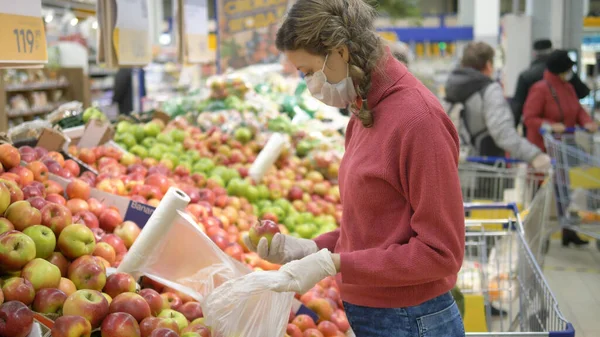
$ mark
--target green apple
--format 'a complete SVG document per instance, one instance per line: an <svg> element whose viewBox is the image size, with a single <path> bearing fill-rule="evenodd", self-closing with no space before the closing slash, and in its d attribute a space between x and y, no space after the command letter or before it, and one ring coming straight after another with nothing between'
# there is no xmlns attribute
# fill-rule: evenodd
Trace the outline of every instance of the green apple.
<svg viewBox="0 0 600 337"><path fill-rule="evenodd" d="M185 150L183 144L179 142L177 142L172 145L173 152L183 152Z"/></svg>
<svg viewBox="0 0 600 337"><path fill-rule="evenodd" d="M170 309L165 309L157 316L160 318L167 318L174 319L177 323L179 327L180 330L182 330L189 325L189 323L186 317L182 314L174 310Z"/></svg>
<svg viewBox="0 0 600 337"><path fill-rule="evenodd" d="M128 149L138 144L137 143L135 136L131 134L123 134L118 137L120 139L116 140L126 145L127 150Z"/></svg>
<svg viewBox="0 0 600 337"><path fill-rule="evenodd" d="M313 237L313 235L317 232L317 228L314 224L310 223L305 223L303 224L297 225L295 228L296 233L297 233L303 238L309 239Z"/></svg>
<svg viewBox="0 0 600 337"><path fill-rule="evenodd" d="M131 134L133 134L136 139L137 142L139 143L143 141L146 137L146 135L144 129L141 125L132 125L131 128Z"/></svg>
<svg viewBox="0 0 600 337"><path fill-rule="evenodd" d="M298 223L299 214L297 213L291 213L293 214L289 214L283 221L283 223L290 232L295 231L295 228Z"/></svg>
<svg viewBox="0 0 600 337"><path fill-rule="evenodd" d="M130 133L132 124L130 122L126 121L121 121L117 124L116 128L116 132L117 134Z"/></svg>
<svg viewBox="0 0 600 337"><path fill-rule="evenodd" d="M164 151L159 147L155 147L157 146L153 147L148 151L148 156L157 160L161 160L164 154Z"/></svg>
<svg viewBox="0 0 600 337"><path fill-rule="evenodd" d="M198 151L194 150L188 150L186 153L186 154L194 163L198 161L201 157Z"/></svg>
<svg viewBox="0 0 600 337"><path fill-rule="evenodd" d="M270 192L267 186L265 185L259 185L257 186L259 194L259 199L264 200L265 200L270 198Z"/></svg>
<svg viewBox="0 0 600 337"><path fill-rule="evenodd" d="M223 177L223 176L228 169L227 167L219 165L219 166L214 167L211 171L210 174L213 176L217 175L218 176Z"/></svg>
<svg viewBox="0 0 600 337"><path fill-rule="evenodd" d="M244 197L251 203L257 201L259 198L259 194L258 189L254 186L248 186L245 192Z"/></svg>
<svg viewBox="0 0 600 337"><path fill-rule="evenodd" d="M133 154L128 152L125 153L124 152L119 161L122 165L128 166L133 164L137 161L137 157Z"/></svg>
<svg viewBox="0 0 600 337"><path fill-rule="evenodd" d="M36 291L46 288L58 288L61 280L61 270L55 265L46 260L40 258L36 258L28 263L23 269L20 276L31 283Z"/></svg>
<svg viewBox="0 0 600 337"><path fill-rule="evenodd" d="M209 182L211 180L215 182L218 186L225 187L225 183L222 177L221 177L217 175L213 175L208 178Z"/></svg>
<svg viewBox="0 0 600 337"><path fill-rule="evenodd" d="M6 185L2 184L0 184L0 214L4 214L4 213L9 206L11 202L11 194L9 189Z"/></svg>
<svg viewBox="0 0 600 337"><path fill-rule="evenodd" d="M179 129L175 129L170 132L170 135L174 142L183 142L187 135L185 131Z"/></svg>
<svg viewBox="0 0 600 337"><path fill-rule="evenodd" d="M193 172L198 173L200 172L205 173L210 173L215 167L215 163L209 158L201 158L194 164L193 168Z"/></svg>
<svg viewBox="0 0 600 337"><path fill-rule="evenodd" d="M157 142L158 141L154 138L146 138L142 140L141 143L144 147L148 149L153 148L153 147Z"/></svg>
<svg viewBox="0 0 600 337"><path fill-rule="evenodd" d="M234 131L234 138L238 141L244 144L248 142L252 139L253 135L251 130L248 128L244 127L240 127Z"/></svg>
<svg viewBox="0 0 600 337"><path fill-rule="evenodd" d="M63 254L68 258L73 259L86 255L90 255L94 252L96 244L94 233L86 225L80 224L73 224L68 226L60 233L58 241L58 247Z"/></svg>
<svg viewBox="0 0 600 337"><path fill-rule="evenodd" d="M310 223L314 222L314 217L312 213L306 212L302 212L301 214L300 212L298 219L298 223Z"/></svg>
<svg viewBox="0 0 600 337"><path fill-rule="evenodd" d="M0 218L0 234L1 234L14 230L14 226L13 225L8 219L4 218Z"/></svg>
<svg viewBox="0 0 600 337"><path fill-rule="evenodd" d="M15 271L20 270L28 263L36 257L36 247L34 241L28 236L18 231L14 230L5 233L0 236L0 270L5 271Z"/></svg>
<svg viewBox="0 0 600 337"><path fill-rule="evenodd" d="M169 160L173 163L173 167L176 167L179 163L179 156L174 153L165 153L162 158L163 159Z"/></svg>
<svg viewBox="0 0 600 337"><path fill-rule="evenodd" d="M150 123L146 123L143 127L144 132L146 137L156 137L160 134L161 130L161 128L159 124L152 122L148 122Z"/></svg>
<svg viewBox="0 0 600 337"><path fill-rule="evenodd" d="M140 145L136 145L132 147L127 151L143 159L147 157L148 157L148 150L144 147Z"/></svg>
<svg viewBox="0 0 600 337"><path fill-rule="evenodd" d="M168 145L172 145L174 142L172 138L169 134L163 133L161 133L156 136L157 141L164 144Z"/></svg>
<svg viewBox="0 0 600 337"><path fill-rule="evenodd" d="M52 230L48 227L41 225L35 225L25 229L23 233L31 238L34 242L36 246L36 258L46 259L51 256L54 251L56 247L56 237Z"/></svg>

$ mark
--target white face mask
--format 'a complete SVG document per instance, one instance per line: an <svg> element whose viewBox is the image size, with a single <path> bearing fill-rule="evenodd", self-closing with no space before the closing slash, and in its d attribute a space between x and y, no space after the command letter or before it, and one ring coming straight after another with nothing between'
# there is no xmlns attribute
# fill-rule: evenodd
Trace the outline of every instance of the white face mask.
<svg viewBox="0 0 600 337"><path fill-rule="evenodd" d="M305 78L308 88L312 95L315 98L330 106L341 108L346 108L349 104L355 100L357 96L352 79L349 75L349 65L347 65L347 77L338 83L333 84L328 82L324 70L329 55L327 55L322 69L312 75Z"/></svg>
<svg viewBox="0 0 600 337"><path fill-rule="evenodd" d="M567 82L571 81L571 79L572 79L574 75L573 71L569 71L568 73L564 75L563 79Z"/></svg>

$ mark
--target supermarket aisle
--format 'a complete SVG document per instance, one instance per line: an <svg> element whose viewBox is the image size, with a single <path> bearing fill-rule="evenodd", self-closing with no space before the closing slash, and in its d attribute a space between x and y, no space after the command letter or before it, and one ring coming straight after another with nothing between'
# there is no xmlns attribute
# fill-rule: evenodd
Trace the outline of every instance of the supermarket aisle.
<svg viewBox="0 0 600 337"><path fill-rule="evenodd" d="M575 328L577 337L595 337L600 336L600 322L598 313L600 312L600 253L593 244L588 247L579 249L575 248L563 248L559 241L553 241L545 261L544 272L551 288L555 294L562 312Z"/></svg>

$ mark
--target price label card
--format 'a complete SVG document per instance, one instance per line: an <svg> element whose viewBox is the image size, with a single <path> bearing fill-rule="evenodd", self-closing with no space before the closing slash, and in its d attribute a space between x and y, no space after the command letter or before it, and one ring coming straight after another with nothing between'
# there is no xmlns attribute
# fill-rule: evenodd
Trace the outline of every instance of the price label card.
<svg viewBox="0 0 600 337"><path fill-rule="evenodd" d="M209 48L208 8L207 0L184 0L183 17L184 35L186 54L188 63L198 63L212 61L215 55Z"/></svg>
<svg viewBox="0 0 600 337"><path fill-rule="evenodd" d="M14 66L19 65L29 66L45 64L47 61L47 47L43 20L41 13L41 0L23 0L16 3L12 0L0 0L0 41L2 41L2 48L0 48L0 67Z"/></svg>
<svg viewBox="0 0 600 337"><path fill-rule="evenodd" d="M113 33L113 42L119 65L144 65L150 63L152 58L152 54L150 42L149 29L148 4L147 0L116 0L116 5L117 11L116 16L116 27Z"/></svg>

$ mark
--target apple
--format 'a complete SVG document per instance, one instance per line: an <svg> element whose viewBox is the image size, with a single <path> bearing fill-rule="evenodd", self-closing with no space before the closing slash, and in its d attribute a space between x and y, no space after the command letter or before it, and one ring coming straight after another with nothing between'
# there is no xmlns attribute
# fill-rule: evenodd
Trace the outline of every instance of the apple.
<svg viewBox="0 0 600 337"><path fill-rule="evenodd" d="M47 194L56 194L61 195L65 192L64 191L63 187L57 182L52 180L48 180L44 182L45 189Z"/></svg>
<svg viewBox="0 0 600 337"><path fill-rule="evenodd" d="M293 324L299 327L303 332L309 329L316 329L317 327L312 317L302 314L297 316L296 316L292 322L292 324Z"/></svg>
<svg viewBox="0 0 600 337"><path fill-rule="evenodd" d="M287 325L286 334L290 336L291 337L303 337L303 335L302 331L299 327L291 323Z"/></svg>
<svg viewBox="0 0 600 337"><path fill-rule="evenodd" d="M63 167L69 171L70 171L72 175L76 177L80 175L80 167L78 163L71 159L67 159L69 160L65 160Z"/></svg>
<svg viewBox="0 0 600 337"><path fill-rule="evenodd" d="M50 203L43 208L41 212L42 218L41 224L48 227L59 237L59 243L60 241L60 234L64 229L72 224L72 215L67 207L59 204L54 203Z"/></svg>
<svg viewBox="0 0 600 337"><path fill-rule="evenodd" d="M48 201L50 203L54 203L65 206L66 204L66 199L61 195L53 193L51 193L46 196L46 201Z"/></svg>
<svg viewBox="0 0 600 337"><path fill-rule="evenodd" d="M26 264L21 273L21 277L30 282L34 287L35 291L46 288L56 288L60 285L61 273L59 268L46 260L39 258L37 258Z"/></svg>
<svg viewBox="0 0 600 337"><path fill-rule="evenodd" d="M82 211L89 211L89 206L87 202L85 200L77 198L71 198L71 199L67 201L66 205L69 210L70 210L72 214L75 214Z"/></svg>
<svg viewBox="0 0 600 337"><path fill-rule="evenodd" d="M0 269L7 271L15 271L19 270L36 257L36 249L35 242L27 235L14 230L12 231L6 232L0 235Z"/></svg>
<svg viewBox="0 0 600 337"><path fill-rule="evenodd" d="M109 312L113 313L120 312L124 312L128 313L134 317L136 321L141 322L144 318L152 316L151 315L150 307L144 298L138 294L131 292L126 292L120 294L113 298L113 301L111 302Z"/></svg>
<svg viewBox="0 0 600 337"><path fill-rule="evenodd" d="M58 289L62 291L68 296L69 296L77 291L77 289L75 285L71 280L64 277L62 277L59 284Z"/></svg>
<svg viewBox="0 0 600 337"><path fill-rule="evenodd" d="M317 329L311 328L306 330L305 330L303 334L303 337L324 337L324 335Z"/></svg>
<svg viewBox="0 0 600 337"><path fill-rule="evenodd" d="M172 309L165 309L160 313L158 317L174 319L177 323L180 331L187 327L189 323L185 316L182 314Z"/></svg>
<svg viewBox="0 0 600 337"><path fill-rule="evenodd" d="M21 189L17 183L13 181L4 179L0 179L0 184L1 184L8 188L11 197L9 202L13 203L24 199L24 195Z"/></svg>
<svg viewBox="0 0 600 337"><path fill-rule="evenodd" d="M102 212L106 207L103 203L98 200L94 198L89 198L87 201L91 212L98 217L99 217Z"/></svg>
<svg viewBox="0 0 600 337"><path fill-rule="evenodd" d="M106 284L104 288L104 292L114 298L123 293L128 293L126 292L134 293L136 292L137 284L135 279L130 275L126 273L119 272L111 275L107 277Z"/></svg>
<svg viewBox="0 0 600 337"><path fill-rule="evenodd" d="M131 221L125 221L115 228L114 233L116 235L122 239L126 247L129 249L137 238L141 232L141 228L138 227L137 224Z"/></svg>
<svg viewBox="0 0 600 337"><path fill-rule="evenodd" d="M318 315L321 320L329 320L334 312L334 309L326 299L322 298L315 298L307 303L307 307L313 311Z"/></svg>
<svg viewBox="0 0 600 337"><path fill-rule="evenodd" d="M67 297L67 298L63 306L63 315L75 315L84 317L89 321L93 329L98 328L109 312L109 304L105 297L98 291L85 289L87 290L79 290Z"/></svg>
<svg viewBox="0 0 600 337"><path fill-rule="evenodd" d="M90 165L95 163L96 161L96 156L93 150L88 148L82 148L79 153L79 154L78 158L85 163Z"/></svg>
<svg viewBox="0 0 600 337"><path fill-rule="evenodd" d="M5 143L0 145L0 162L5 170L9 170L20 165L21 160L21 156L18 150L10 144Z"/></svg>
<svg viewBox="0 0 600 337"><path fill-rule="evenodd" d="M75 199L75 198L79 199L86 200L90 198L90 194L91 188L89 184L80 179L75 178L67 185L66 190L67 196L71 199Z"/></svg>
<svg viewBox="0 0 600 337"><path fill-rule="evenodd" d="M123 222L123 218L118 211L112 208L104 209L98 218L99 220L100 228L104 229L106 232L111 233Z"/></svg>
<svg viewBox="0 0 600 337"><path fill-rule="evenodd" d="M114 234L105 234L100 240L100 242L105 242L112 246L114 248L117 255L123 254L127 252L127 249L122 239L117 236Z"/></svg>
<svg viewBox="0 0 600 337"><path fill-rule="evenodd" d="M76 286L78 290L84 289L88 289L100 291L103 289L106 283L106 269L103 263L95 257L89 255L85 255L76 259L68 268L68 277Z"/></svg>
<svg viewBox="0 0 600 337"><path fill-rule="evenodd" d="M44 206L48 204L48 201L42 197L40 196L35 196L37 197L28 198L27 200L31 205L33 207L41 211L41 210Z"/></svg>
<svg viewBox="0 0 600 337"><path fill-rule="evenodd" d="M148 336L151 337L181 337L175 331L167 328L159 328L155 330Z"/></svg>
<svg viewBox="0 0 600 337"><path fill-rule="evenodd" d="M259 241L262 237L265 237L270 245L273 237L276 233L280 233L279 228L276 223L270 220L262 220L254 225L254 226L250 228L249 235L250 241L256 246L258 245Z"/></svg>
<svg viewBox="0 0 600 337"><path fill-rule="evenodd" d="M53 326L51 330L51 337L90 337L92 329L91 325L89 321L83 317L74 315L69 315L67 316L63 316L56 319Z"/></svg>
<svg viewBox="0 0 600 337"><path fill-rule="evenodd" d="M20 179L19 179L22 186L25 186L29 184L33 181L34 181L34 175L32 171L27 168L23 166L18 166L13 168L8 172L14 173L18 175Z"/></svg>
<svg viewBox="0 0 600 337"><path fill-rule="evenodd" d="M110 303L111 305L113 299L112 298L111 296L105 293L102 293L102 294L107 300L109 304L110 307Z"/></svg>
<svg viewBox="0 0 600 337"><path fill-rule="evenodd" d="M153 289L148 288L142 289L139 293L146 301L150 308L152 316L158 316L163 309L167 308L164 303L163 299L159 293Z"/></svg>
<svg viewBox="0 0 600 337"><path fill-rule="evenodd" d="M165 194L168 190L170 186L169 180L168 179L165 175L157 173L154 173L147 176L144 182L146 185L150 185L158 187L160 189L161 193Z"/></svg>
<svg viewBox="0 0 600 337"><path fill-rule="evenodd" d="M105 242L100 242L96 244L96 246L92 255L104 258L111 266L115 261L116 259L116 253L113 247L107 243Z"/></svg>
<svg viewBox="0 0 600 337"><path fill-rule="evenodd" d="M63 254L59 252L53 252L47 260L58 267L61 272L62 277L66 277L67 275L68 268L70 263L69 262Z"/></svg>
<svg viewBox="0 0 600 337"><path fill-rule="evenodd" d="M41 289L36 293L32 307L33 310L39 313L46 314L61 314L63 305L67 298L67 295L62 291L58 289L48 288L44 288L46 289Z"/></svg>
<svg viewBox="0 0 600 337"><path fill-rule="evenodd" d="M107 269L111 267L112 267L111 263L110 263L106 260L104 258L97 256L93 256L97 259L104 265L105 269L109 270ZM116 265L116 262L115 263Z"/></svg>
<svg viewBox="0 0 600 337"><path fill-rule="evenodd" d="M337 309L331 316L330 321L335 324L337 325L341 332L345 333L346 332L350 329L350 326L347 318L345 312L341 309Z"/></svg>
<svg viewBox="0 0 600 337"><path fill-rule="evenodd" d="M11 202L11 196L9 188L4 184L0 184L0 214L4 214L4 213L9 206Z"/></svg>
<svg viewBox="0 0 600 337"><path fill-rule="evenodd" d="M189 322L194 321L195 319L203 317L202 308L199 302L187 302L180 306L177 310L177 311L181 313L186 317Z"/></svg>
<svg viewBox="0 0 600 337"><path fill-rule="evenodd" d="M34 241L36 248L36 258L46 259L50 257L54 251L56 246L56 238L53 232L47 227L40 225L35 225L25 229L23 233L28 236Z"/></svg>
<svg viewBox="0 0 600 337"><path fill-rule="evenodd" d="M18 301L23 303L29 305L33 302L35 295L35 290L32 284L27 280L23 278L19 277L13 277L3 282L2 291L5 301Z"/></svg>
<svg viewBox="0 0 600 337"><path fill-rule="evenodd" d="M81 211L74 213L73 219L73 223L80 223L85 224L88 228L92 229L99 228L99 221L97 217L90 211L85 210L87 211Z"/></svg>
<svg viewBox="0 0 600 337"><path fill-rule="evenodd" d="M16 230L22 231L31 226L41 224L41 215L40 211L35 208L27 201L22 200L11 204L7 209L4 215L14 226Z"/></svg>
<svg viewBox="0 0 600 337"><path fill-rule="evenodd" d="M0 336L13 337L25 337L29 335L33 327L34 319L33 312L24 304L17 301L10 301L0 305Z"/></svg>
<svg viewBox="0 0 600 337"><path fill-rule="evenodd" d="M164 307L170 309L178 309L183 303L182 299L176 294L173 292L166 292L161 294L162 300L163 298Z"/></svg>
<svg viewBox="0 0 600 337"><path fill-rule="evenodd" d="M172 319L161 318L155 317L146 317L140 324L141 337L149 337L155 329L156 330L162 328L170 329L177 333L179 332L179 328L176 322Z"/></svg>
<svg viewBox="0 0 600 337"><path fill-rule="evenodd" d="M93 232L97 243L101 242L100 241L106 234L103 229L99 228L92 228L92 232Z"/></svg>
<svg viewBox="0 0 600 337"><path fill-rule="evenodd" d="M116 312L108 315L104 320L101 327L101 337L141 337L141 333L140 328L138 323L133 316L127 313L121 312Z"/></svg>
<svg viewBox="0 0 600 337"><path fill-rule="evenodd" d="M201 325L191 325L187 327L182 331L181 337L210 337L211 335L210 330L208 327Z"/></svg>
<svg viewBox="0 0 600 337"><path fill-rule="evenodd" d="M60 234L57 245L61 252L69 259L75 259L85 255L90 255L94 252L96 244L94 233L86 225L80 224L73 224L66 227Z"/></svg>
<svg viewBox="0 0 600 337"><path fill-rule="evenodd" d="M324 337L334 337L338 334L339 330L339 328L333 323L329 321L323 321L318 324L318 330L322 333Z"/></svg>
<svg viewBox="0 0 600 337"><path fill-rule="evenodd" d="M37 145L34 149L37 155L37 158L41 158L47 155L48 154L48 150L42 147L37 147Z"/></svg>
<svg viewBox="0 0 600 337"><path fill-rule="evenodd" d="M7 232L15 230L13 225L8 219L1 217L0 218L0 234L3 234Z"/></svg>
<svg viewBox="0 0 600 337"><path fill-rule="evenodd" d="M26 186L22 188L23 196L24 200L30 199L34 197L40 197L44 198L45 190L41 190L37 187L31 184Z"/></svg>

